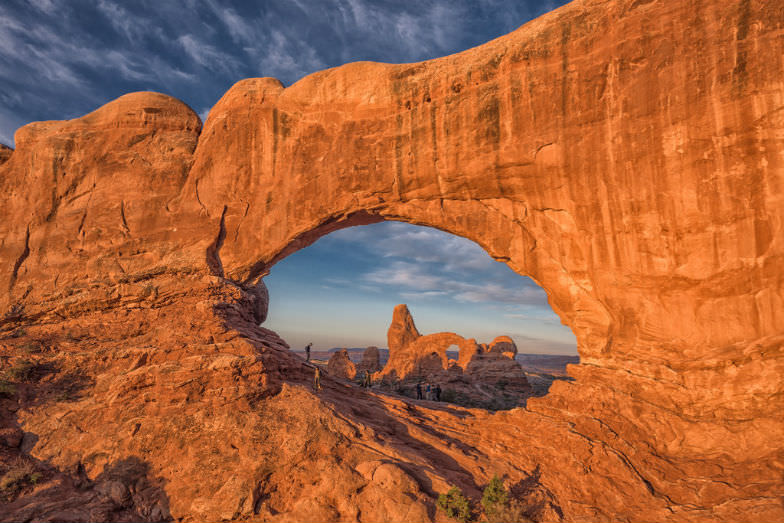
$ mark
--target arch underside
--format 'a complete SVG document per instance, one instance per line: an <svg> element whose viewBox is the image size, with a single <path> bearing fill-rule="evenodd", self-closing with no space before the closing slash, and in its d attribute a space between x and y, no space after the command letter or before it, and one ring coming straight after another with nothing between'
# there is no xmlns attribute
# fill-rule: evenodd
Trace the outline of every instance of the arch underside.
<svg viewBox="0 0 784 523"><path fill-rule="evenodd" d="M536 476L547 518L682 520L781 519L783 453L780 445L784 325L782 223L784 205L783 12L772 2L577 0L497 40L460 54L417 64L356 63L310 75L286 89L274 79L247 79L233 86L210 112L205 124L182 102L150 92L127 95L78 120L29 124L16 133L17 148L0 167L0 284L5 286L0 330L54 340L65 366L76 361L96 377L95 400L77 402L68 408L108 431L87 444L62 405L32 408L20 423L39 438L35 455L65 468L92 455L119 457L145 449L154 470L168 479L173 515L212 518L224 513L198 508L236 502L228 481L234 466L216 469L213 483L185 488L166 458L161 433L150 432L147 447L124 431L125 413L111 430L106 406L123 397L144 417L186 416L152 409L140 383L184 402L181 409L196 420L209 403L204 392L222 390L243 407L242 420L221 416L221 431L237 431L257 414L253 402L298 397L310 374L275 334L257 325L265 317L267 296L259 282L275 262L336 229L390 219L430 226L473 240L495 258L542 285L556 314L574 331L582 363L569 369L575 381L558 381L547 396L506 414L431 412L431 422L477 450L478 460L451 450L414 451L410 441L388 433L389 448L423 486L454 480L476 489L492 465L521 480ZM326 409L349 425L382 431L398 425L415 435L417 424L393 401L375 399L364 414L348 409L329 391L313 409ZM180 397L165 376L171 361L178 361L182 383L203 380L202 391ZM118 354L139 356L147 354L133 375ZM185 431L192 449L212 445L206 436ZM355 437L380 453L386 447L358 429ZM101 367L90 351L121 359ZM70 342L65 333L82 333L93 342ZM109 458L97 458L86 468L99 471ZM438 473L445 455L455 468ZM364 401L351 392L346 403Z"/></svg>

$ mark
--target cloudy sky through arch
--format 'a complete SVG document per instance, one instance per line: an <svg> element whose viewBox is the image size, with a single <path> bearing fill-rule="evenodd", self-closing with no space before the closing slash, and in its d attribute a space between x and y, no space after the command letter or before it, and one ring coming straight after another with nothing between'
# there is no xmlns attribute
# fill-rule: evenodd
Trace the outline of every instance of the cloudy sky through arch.
<svg viewBox="0 0 784 523"><path fill-rule="evenodd" d="M204 118L215 103L236 82L246 77L273 76L288 86L309 73L355 61L416 62L465 50L510 32L531 19L564 4L566 0L300 0L224 1L212 0L3 0L0 4L0 142L13 146L16 128L32 121L77 118L130 91L157 91L182 99ZM383 341L394 300L409 301L421 331L450 330L485 341L497 334L512 334L525 351L575 354L573 337L548 308L542 290L491 259L476 244L438 231L401 224L385 223L336 232L278 264L268 279L273 296L303 297L299 304L282 301L271 317L295 346L300 340L288 334L287 328L301 322L303 306L318 311L318 292L335 303L338 296L346 297L345 303L331 306L331 310L345 309L345 319L356 321L365 316ZM320 346L352 344L348 340L324 334ZM332 322L333 333L341 330Z"/></svg>
<svg viewBox="0 0 784 523"><path fill-rule="evenodd" d="M334 232L279 262L265 279L270 292L270 313L265 325L279 333L296 349L312 341L317 348L386 346L386 334L394 306L399 303L407 303L421 333L454 332L482 343L501 335L509 335L515 340L520 351L528 353L576 354L576 342L573 333L561 323L548 304L545 292L529 278L518 275L507 266L494 260L475 242L436 229L399 222L384 222L376 224L349 228Z"/></svg>

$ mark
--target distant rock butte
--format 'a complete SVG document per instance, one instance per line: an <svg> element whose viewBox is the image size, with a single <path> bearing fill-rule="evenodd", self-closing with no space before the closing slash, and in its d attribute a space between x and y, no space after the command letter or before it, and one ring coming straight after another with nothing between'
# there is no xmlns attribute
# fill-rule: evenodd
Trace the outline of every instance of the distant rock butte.
<svg viewBox="0 0 784 523"><path fill-rule="evenodd" d="M389 358L379 377L389 380L424 379L430 382L444 384L462 382L492 385L501 383L523 394L531 390L521 366L513 359L517 353L517 348L513 340L506 336L497 337L490 345L478 344L472 339L466 339L456 334L445 332L422 336L418 331L407 305L401 304L394 308L392 321L388 330ZM457 361L448 359L447 350L456 345L459 349Z"/></svg>
<svg viewBox="0 0 784 523"><path fill-rule="evenodd" d="M356 376L357 370L354 364L350 359L349 355L346 349L342 349L332 353L328 361L327 370L330 375L337 378L351 380Z"/></svg>
<svg viewBox="0 0 784 523"><path fill-rule="evenodd" d="M784 521L784 417L784 83L784 10L775 1L576 0L494 41L455 55L414 64L353 63L307 76L288 88L271 78L243 80L232 87L211 110L205 124L181 101L156 93L130 93L76 120L32 123L16 131L14 151L0 169L0 354L13 366L26 358L40 364L13 397L0 399L0 429L19 427L25 434L21 446L3 448L2 461L24 451L48 472L0 510L10 520L156 519L218 520L421 521L442 517L432 508L437 494L456 484L476 500L493 473L505 475L538 521ZM313 367L294 355L275 333L260 326L268 306L262 278L273 264L337 228L391 220L431 226L478 242L491 256L542 285L554 310L576 335L581 361L544 396L507 413L417 405L322 377L323 391L312 393ZM404 347L415 330L405 325L394 337Z"/></svg>
<svg viewBox="0 0 784 523"><path fill-rule="evenodd" d="M358 374L363 375L366 371L372 374L381 370L380 359L380 355L378 347L370 346L363 351L361 361L356 366Z"/></svg>

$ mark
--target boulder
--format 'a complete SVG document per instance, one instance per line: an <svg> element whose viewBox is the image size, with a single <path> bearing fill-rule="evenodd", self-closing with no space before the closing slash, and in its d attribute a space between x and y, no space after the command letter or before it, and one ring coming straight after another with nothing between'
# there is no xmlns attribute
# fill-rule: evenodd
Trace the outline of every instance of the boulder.
<svg viewBox="0 0 784 523"><path fill-rule="evenodd" d="M378 372L381 368L380 361L380 357L378 348L374 346L370 346L363 351L362 358L360 362L356 366L357 375L358 374L363 376L366 371L372 373Z"/></svg>
<svg viewBox="0 0 784 523"><path fill-rule="evenodd" d="M333 353L330 358L327 365L327 371L329 375L342 379L353 380L357 373L357 370L354 364L350 359L347 349L342 349Z"/></svg>

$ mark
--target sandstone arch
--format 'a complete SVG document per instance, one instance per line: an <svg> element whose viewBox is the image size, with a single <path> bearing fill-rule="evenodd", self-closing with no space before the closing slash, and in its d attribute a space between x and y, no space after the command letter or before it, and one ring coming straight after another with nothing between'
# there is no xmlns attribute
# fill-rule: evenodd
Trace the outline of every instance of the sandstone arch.
<svg viewBox="0 0 784 523"><path fill-rule="evenodd" d="M16 132L17 148L0 167L0 281L3 330L24 325L33 332L92 326L91 333L107 345L119 340L131 323L101 330L125 312L135 325L175 332L191 348L224 344L253 360L259 343L265 347L258 374L265 387L307 375L273 333L252 326L264 317L264 291L258 280L275 261L336 228L388 219L432 226L473 240L518 272L530 276L547 291L552 307L576 335L582 364L571 369L576 382L555 384L548 398L531 402L530 410L490 422L552 432L547 444L529 438L527 456L511 454L526 471L542 464L544 483L561 501L566 518L707 519L781 519L782 479L781 412L784 326L784 261L782 239L784 97L781 30L784 12L773 2L578 0L499 39L460 54L417 64L396 65L356 63L312 75L285 89L274 79L249 79L234 85L211 111L203 130L197 116L179 101L152 93L129 94L76 121L32 123ZM62 441L68 431L49 430L40 412L26 422L46 441ZM195 506L172 498L173 514L193 513ZM180 326L177 306L193 315L192 326ZM117 448L133 448L133 440L117 435ZM571 460L562 460L562 448L575 449Z"/></svg>

